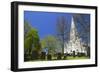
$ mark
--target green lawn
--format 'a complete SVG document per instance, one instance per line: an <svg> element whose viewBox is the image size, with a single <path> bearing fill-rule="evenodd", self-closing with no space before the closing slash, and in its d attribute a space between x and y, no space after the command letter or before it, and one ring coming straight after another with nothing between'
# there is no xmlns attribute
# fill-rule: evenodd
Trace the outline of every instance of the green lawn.
<svg viewBox="0 0 100 73"><path fill-rule="evenodd" d="M89 58L84 56L80 57L75 56L77 57L69 56L68 55L67 60L74 60L85 59L89 59Z"/></svg>
<svg viewBox="0 0 100 73"><path fill-rule="evenodd" d="M88 57L84 56L80 57L76 56L77 57L70 56L68 56L64 59L63 58L63 56L61 60L77 60L90 59ZM44 60L39 59L37 60L30 60L31 62L34 61L50 61L46 59ZM54 61L58 59L56 57L52 57L52 61Z"/></svg>
<svg viewBox="0 0 100 73"><path fill-rule="evenodd" d="M88 57L84 56L80 57L76 56L76 57L71 56L67 56L66 59L63 60L73 60L85 59L90 59ZM54 60L56 60L56 57L51 58ZM61 58L63 59L63 57Z"/></svg>

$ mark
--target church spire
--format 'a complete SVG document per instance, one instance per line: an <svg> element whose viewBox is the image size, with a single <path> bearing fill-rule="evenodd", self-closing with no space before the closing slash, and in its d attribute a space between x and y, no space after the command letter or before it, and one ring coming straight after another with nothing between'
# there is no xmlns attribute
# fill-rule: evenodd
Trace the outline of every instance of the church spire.
<svg viewBox="0 0 100 73"><path fill-rule="evenodd" d="M77 34L78 34L77 31L74 21L74 20L73 16L71 21L73 22L71 22L70 35L70 40L74 40L72 41L76 40Z"/></svg>
<svg viewBox="0 0 100 73"><path fill-rule="evenodd" d="M82 39L78 37L78 33L74 20L74 18L72 17L70 31L70 38L68 42L67 44L66 42L67 47L65 47L65 52L67 50L68 53L71 53L71 51L75 51L76 55L78 52L83 52L81 50L82 46L81 41L80 39Z"/></svg>

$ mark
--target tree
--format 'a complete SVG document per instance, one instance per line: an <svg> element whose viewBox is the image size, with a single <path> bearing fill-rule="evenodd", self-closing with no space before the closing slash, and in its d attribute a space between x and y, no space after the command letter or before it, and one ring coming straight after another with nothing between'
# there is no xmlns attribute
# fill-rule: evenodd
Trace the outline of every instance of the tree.
<svg viewBox="0 0 100 73"><path fill-rule="evenodd" d="M90 44L89 46L90 42L90 15L84 14L75 14L74 17L75 21L78 26L80 26L81 29L79 33L79 35L82 39L84 43L85 42L86 45L85 45L88 56L90 56Z"/></svg>
<svg viewBox="0 0 100 73"><path fill-rule="evenodd" d="M47 36L43 39L41 41L41 47L44 48L48 48L48 53L51 54L55 54L55 50L57 49L57 39L53 36L49 35Z"/></svg>
<svg viewBox="0 0 100 73"><path fill-rule="evenodd" d="M39 51L41 48L39 40L39 38L37 30L33 28L31 28L27 33L25 39L24 38L24 43L25 53L31 54L33 50L35 50Z"/></svg>
<svg viewBox="0 0 100 73"><path fill-rule="evenodd" d="M84 42L88 44L90 40L90 15L82 14L77 14L73 15L74 17L75 23L81 28L79 34L80 37L85 39Z"/></svg>
<svg viewBox="0 0 100 73"><path fill-rule="evenodd" d="M61 17L59 17L57 21L57 26L56 24L57 28L57 36L59 41L61 41L62 50L62 54L64 54L64 45L65 39L66 41L68 37L67 36L68 32L67 28L67 24L68 24L65 17L63 16Z"/></svg>
<svg viewBox="0 0 100 73"><path fill-rule="evenodd" d="M24 21L24 37L26 37L27 32L32 28L30 24L25 20Z"/></svg>

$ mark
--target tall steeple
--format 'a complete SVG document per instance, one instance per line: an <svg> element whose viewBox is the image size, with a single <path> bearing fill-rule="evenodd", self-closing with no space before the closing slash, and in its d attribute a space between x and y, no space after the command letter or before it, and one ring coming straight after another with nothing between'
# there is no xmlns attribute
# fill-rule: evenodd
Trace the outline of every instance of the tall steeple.
<svg viewBox="0 0 100 73"><path fill-rule="evenodd" d="M83 45L81 43L81 38L79 38L78 33L76 26L74 22L74 18L72 17L71 23L70 34L70 38L68 42L69 43L65 43L65 50L64 48L65 51L63 52L72 53L70 52L75 51L76 55L78 52L82 52L81 49L82 51L82 47Z"/></svg>
<svg viewBox="0 0 100 73"><path fill-rule="evenodd" d="M78 35L78 34L75 23L74 22L74 18L72 16L72 19L70 31L70 40L74 41L73 42L77 39Z"/></svg>

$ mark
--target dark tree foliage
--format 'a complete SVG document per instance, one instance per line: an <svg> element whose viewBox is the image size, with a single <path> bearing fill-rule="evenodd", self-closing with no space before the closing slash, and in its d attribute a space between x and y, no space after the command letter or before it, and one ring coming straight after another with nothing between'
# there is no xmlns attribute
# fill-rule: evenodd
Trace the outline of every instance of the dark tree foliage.
<svg viewBox="0 0 100 73"><path fill-rule="evenodd" d="M61 50L62 48L62 54L64 54L64 44L66 39L67 41L68 36L67 38L68 32L67 26L68 24L66 19L63 15L62 17L59 17L57 21L57 25L56 23L57 29L56 27L57 31L57 37L60 42L61 42L61 48L62 46Z"/></svg>
<svg viewBox="0 0 100 73"><path fill-rule="evenodd" d="M79 35L83 40L86 44L90 43L90 15L84 14L75 14L73 15L74 17L75 23L76 23L78 27L77 26L78 29Z"/></svg>

